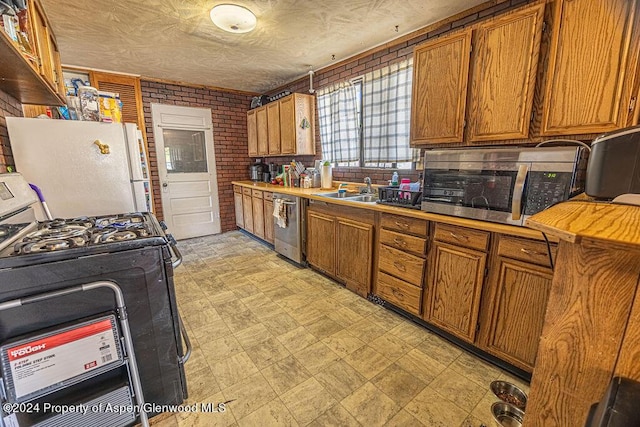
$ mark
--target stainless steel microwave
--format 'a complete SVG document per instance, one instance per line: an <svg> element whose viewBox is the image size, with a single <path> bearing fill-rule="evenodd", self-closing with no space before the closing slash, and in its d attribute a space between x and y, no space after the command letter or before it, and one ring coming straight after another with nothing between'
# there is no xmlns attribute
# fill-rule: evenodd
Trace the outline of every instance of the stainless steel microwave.
<svg viewBox="0 0 640 427"><path fill-rule="evenodd" d="M425 154L424 163L422 211L430 212L522 226L526 218L558 202L572 197L584 191L585 174L588 154L586 148L579 146L565 147L453 149L449 150L428 150Z"/></svg>

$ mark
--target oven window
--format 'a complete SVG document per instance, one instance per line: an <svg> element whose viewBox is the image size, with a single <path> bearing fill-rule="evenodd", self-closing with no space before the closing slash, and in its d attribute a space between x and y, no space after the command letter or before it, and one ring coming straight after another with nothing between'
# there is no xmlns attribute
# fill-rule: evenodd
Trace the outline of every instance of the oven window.
<svg viewBox="0 0 640 427"><path fill-rule="evenodd" d="M423 193L423 200L433 202L496 211L511 212L511 205L513 194L513 188L517 173L516 171L480 171L458 170L425 170Z"/></svg>

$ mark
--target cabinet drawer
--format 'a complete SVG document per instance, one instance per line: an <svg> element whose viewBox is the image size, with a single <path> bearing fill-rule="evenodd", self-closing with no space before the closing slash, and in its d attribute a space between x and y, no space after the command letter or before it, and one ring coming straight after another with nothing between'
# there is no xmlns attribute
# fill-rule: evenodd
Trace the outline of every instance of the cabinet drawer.
<svg viewBox="0 0 640 427"><path fill-rule="evenodd" d="M445 224L437 223L435 227L434 239L440 241L445 242L460 246L476 249L483 251L487 250L489 239L489 233L477 230L449 225Z"/></svg>
<svg viewBox="0 0 640 427"><path fill-rule="evenodd" d="M379 269L384 271L394 276L402 279L416 286L422 287L422 279L425 260L421 258L384 245L379 245Z"/></svg>
<svg viewBox="0 0 640 427"><path fill-rule="evenodd" d="M426 242L425 238L416 237L383 229L380 232L380 243L401 250L421 254L425 253Z"/></svg>
<svg viewBox="0 0 640 427"><path fill-rule="evenodd" d="M427 221L418 219L394 215L383 214L382 216L381 223L382 227L393 230L396 230L401 232L423 236L427 236Z"/></svg>
<svg viewBox="0 0 640 427"><path fill-rule="evenodd" d="M272 201L273 197L273 193L271 192L263 192L263 199L268 201Z"/></svg>
<svg viewBox="0 0 640 427"><path fill-rule="evenodd" d="M378 276L376 292L378 296L399 307L417 316L420 316L420 306L422 298L422 289L391 276L383 272L378 272Z"/></svg>
<svg viewBox="0 0 640 427"><path fill-rule="evenodd" d="M241 187L237 185L233 185L233 191L236 193L242 193L242 187Z"/></svg>
<svg viewBox="0 0 640 427"><path fill-rule="evenodd" d="M252 189L250 188L243 187L242 190L243 194L246 195L251 196L252 194Z"/></svg>
<svg viewBox="0 0 640 427"><path fill-rule="evenodd" d="M262 199L263 197L263 192L259 190L252 190L252 197Z"/></svg>
<svg viewBox="0 0 640 427"><path fill-rule="evenodd" d="M508 236L499 236L498 255L513 259L521 260L527 262L546 266L550 266L546 242L535 241ZM557 249L555 245L551 245L551 252L554 259L556 254Z"/></svg>

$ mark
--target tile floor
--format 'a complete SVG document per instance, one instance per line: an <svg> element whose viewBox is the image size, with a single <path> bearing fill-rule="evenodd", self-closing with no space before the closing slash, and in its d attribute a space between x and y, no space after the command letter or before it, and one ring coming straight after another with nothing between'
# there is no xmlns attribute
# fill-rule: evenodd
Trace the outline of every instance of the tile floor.
<svg viewBox="0 0 640 427"><path fill-rule="evenodd" d="M270 248L238 231L220 235L181 241L180 246L185 258L184 264L174 272L179 306L194 347L193 354L186 366L189 395L188 404L199 402L217 403L231 401L224 413L196 413L164 414L152 419L154 427L185 426L440 426L444 427L494 425L490 413L490 405L497 400L489 390L490 381L504 378L528 390L528 386L495 367L484 362L396 314L357 296L331 280L308 269L301 269L281 259Z"/></svg>

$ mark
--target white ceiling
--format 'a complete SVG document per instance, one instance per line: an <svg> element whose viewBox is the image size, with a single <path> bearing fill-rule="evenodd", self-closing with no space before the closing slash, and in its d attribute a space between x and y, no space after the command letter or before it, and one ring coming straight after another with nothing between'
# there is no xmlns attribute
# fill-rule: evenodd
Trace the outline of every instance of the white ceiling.
<svg viewBox="0 0 640 427"><path fill-rule="evenodd" d="M231 1L201 0L118 0L100 1L78 0L41 0L57 38L63 64L136 74L143 76L261 93L278 87L304 75L311 69L317 70L479 4L486 0L240 0L236 2L254 12L258 20L257 29L245 34L226 33L213 25L208 15L213 6Z"/></svg>

